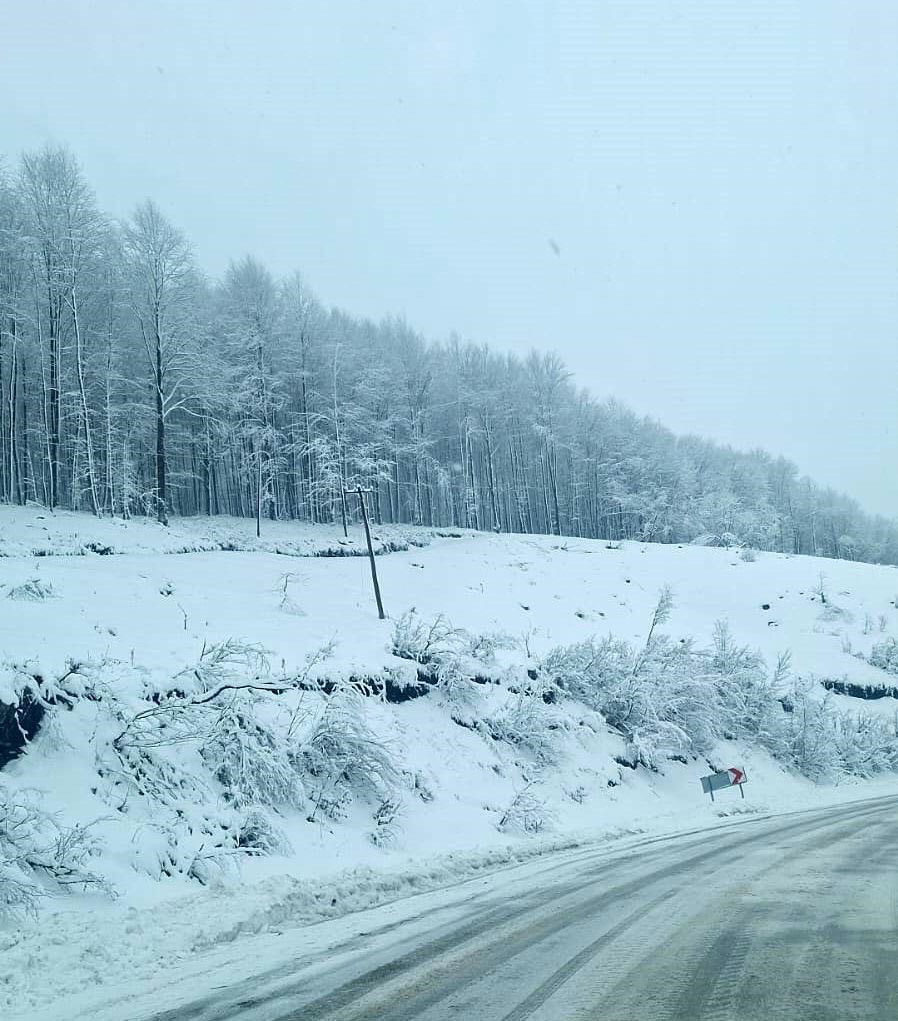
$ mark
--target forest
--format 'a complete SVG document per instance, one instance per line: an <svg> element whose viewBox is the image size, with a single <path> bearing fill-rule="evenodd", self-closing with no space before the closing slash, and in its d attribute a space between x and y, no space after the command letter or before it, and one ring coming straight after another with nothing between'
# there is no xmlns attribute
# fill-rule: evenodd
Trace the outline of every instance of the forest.
<svg viewBox="0 0 898 1021"><path fill-rule="evenodd" d="M865 513L855 500L802 476L792 462L762 450L741 452L695 436L679 436L613 400L600 400L577 386L558 355L534 351L524 359L455 337L432 343L399 318L372 323L327 306L310 291L300 273L278 280L253 256L233 260L220 280L210 279L196 263L188 238L148 199L121 223L103 214L73 152L52 145L0 164L0 501L121 516L230 515L253 517L260 532L268 520L287 519L346 526L357 521L360 488L375 522L676 543L697 542L897 564L898 522Z"/></svg>

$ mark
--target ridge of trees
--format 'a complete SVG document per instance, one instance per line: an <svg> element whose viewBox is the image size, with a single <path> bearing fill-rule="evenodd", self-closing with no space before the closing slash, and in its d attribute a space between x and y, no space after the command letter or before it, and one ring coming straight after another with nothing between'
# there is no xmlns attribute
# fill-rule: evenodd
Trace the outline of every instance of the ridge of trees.
<svg viewBox="0 0 898 1021"><path fill-rule="evenodd" d="M319 303L298 273L279 281L251 256L232 262L221 281L209 281L196 266L188 239L148 200L122 224L103 216L77 161L68 148L47 146L0 173L0 500L118 515L252 515L260 531L266 518L343 523L355 512L344 494L360 486L368 491L374 521L665 542L739 543L763 549L898 564L898 522L865 513L854 500L801 476L793 463L760 450L740 452L691 435L681 437L613 400L600 401L575 386L557 355L534 352L524 359L458 340L431 344L400 319L361 320Z"/></svg>

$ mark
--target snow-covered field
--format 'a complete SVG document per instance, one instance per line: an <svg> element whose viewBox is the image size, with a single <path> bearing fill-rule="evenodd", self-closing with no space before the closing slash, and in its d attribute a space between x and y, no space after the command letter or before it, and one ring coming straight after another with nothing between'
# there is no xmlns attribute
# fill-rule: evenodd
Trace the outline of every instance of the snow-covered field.
<svg viewBox="0 0 898 1021"><path fill-rule="evenodd" d="M898 633L898 572L894 568L733 550L536 537L380 529L378 566L388 621L376 617L367 558L357 534L346 544L333 528L265 522L260 542L251 522L227 519L175 521L168 530L150 522L97 521L82 515L0 507L0 703L13 704L29 689L59 695L27 749L0 771L0 796L51 814L56 834L86 826L76 865L98 882L65 895L39 873L33 879L50 893L33 916L0 921L0 1011L5 1018L64 1018L88 1011L127 988L152 987L173 966L196 968L208 954L258 959L271 935L587 842L719 824L736 814L776 812L893 789L894 778L817 787L749 740L717 741L700 753L663 754L636 769L632 743L582 700L549 698L540 665L551 650L610 635L642 649L663 587L673 592L673 608L660 627L675 646L683 638L708 647L722 619L737 643L760 651L772 670L782 652L791 651L792 676L811 680L814 697L823 699L822 679L864 686L892 685L896 676L869 663L870 651ZM724 790L712 806L697 782L710 769L733 765L747 769L746 797ZM898 702L828 695L839 710L893 720ZM397 634L419 652L430 636L453 657L398 656ZM355 744L336 748L334 741L349 731ZM227 692L200 708L224 684Z"/></svg>

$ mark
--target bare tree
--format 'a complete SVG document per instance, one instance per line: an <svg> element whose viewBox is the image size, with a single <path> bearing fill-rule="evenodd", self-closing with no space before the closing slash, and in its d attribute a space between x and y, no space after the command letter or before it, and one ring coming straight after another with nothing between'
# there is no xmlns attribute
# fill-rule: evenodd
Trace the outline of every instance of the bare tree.
<svg viewBox="0 0 898 1021"><path fill-rule="evenodd" d="M66 149L49 148L24 156L19 172L0 185L0 499L126 513L139 505L165 522L169 514L218 513L252 516L260 533L264 516L350 523L358 514L354 501L344 510L344 494L360 486L372 493L368 507L375 525L393 522L674 542L694 541L898 563L897 523L865 514L856 502L801 476L793 464L760 451L737 452L696 437L680 437L612 400L602 401L575 389L558 357L536 353L526 360L464 343L432 344L399 319L375 323L318 304L298 275L280 283L254 258L233 263L219 286L208 286L193 267L188 243L151 202L141 205L118 235L103 223L76 161Z"/></svg>
<svg viewBox="0 0 898 1021"><path fill-rule="evenodd" d="M270 274L257 260L247 256L229 266L223 286L225 328L230 338L230 351L236 370L235 380L241 416L239 433L252 479L257 536L261 534L261 520L265 508L272 520L277 516L277 487L280 470L278 412L283 404L280 381L273 371L273 351L278 313L277 290Z"/></svg>
<svg viewBox="0 0 898 1021"><path fill-rule="evenodd" d="M90 409L85 374L85 333L80 300L80 288L88 262L95 257L103 231L103 223L96 209L92 193L75 158L67 148L49 147L23 156L20 184L27 215L27 234L35 261L35 271L44 295L42 316L39 320L40 333L46 332L49 374L45 382L48 430L49 504L55 507L60 495L60 451L62 436L61 391L63 342L70 333L74 340L74 367L77 385L79 430L87 462L87 481L94 513L100 513Z"/></svg>
<svg viewBox="0 0 898 1021"><path fill-rule="evenodd" d="M155 432L154 472L155 476L155 514L160 523L167 524L169 504L166 428L169 417L188 403L194 382L191 376L198 366L190 342L190 302L194 294L195 275L193 270L190 248L185 238L162 214L156 205L148 200L137 207L130 221L124 225L123 233L130 274L131 305L137 320L150 371Z"/></svg>

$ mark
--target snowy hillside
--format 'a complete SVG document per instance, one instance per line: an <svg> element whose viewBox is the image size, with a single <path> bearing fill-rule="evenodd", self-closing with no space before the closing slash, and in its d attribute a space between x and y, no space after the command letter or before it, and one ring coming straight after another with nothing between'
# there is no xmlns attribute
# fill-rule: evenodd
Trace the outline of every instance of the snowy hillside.
<svg viewBox="0 0 898 1021"><path fill-rule="evenodd" d="M377 618L361 534L346 543L335 529L272 523L256 541L250 521L181 519L170 527L0 506L0 891L9 909L0 925L0 1006L5 1016L55 1017L57 997L108 981L125 966L132 981L151 980L161 960L180 960L233 940L342 913L576 842L716 823L734 813L776 811L842 795L834 783L890 773L898 761L893 686L898 684L898 570L864 564L729 549L390 528L377 530L378 566L388 620ZM712 805L700 791L700 776L735 764L749 773L744 798L725 790ZM40 977L49 964L59 977L50 988Z"/></svg>

